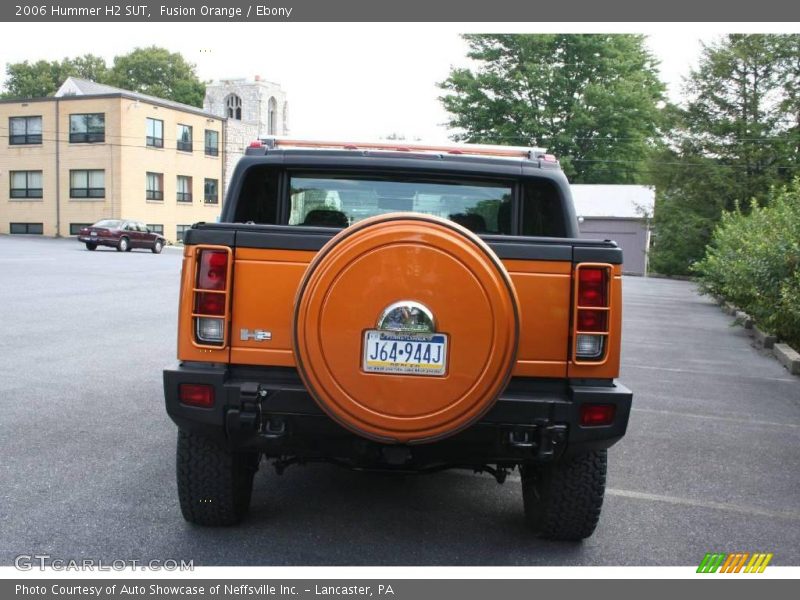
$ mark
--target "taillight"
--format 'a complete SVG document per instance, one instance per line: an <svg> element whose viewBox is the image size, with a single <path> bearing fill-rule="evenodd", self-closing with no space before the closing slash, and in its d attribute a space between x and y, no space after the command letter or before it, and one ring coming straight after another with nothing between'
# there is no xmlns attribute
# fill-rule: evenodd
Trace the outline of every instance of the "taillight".
<svg viewBox="0 0 800 600"><path fill-rule="evenodd" d="M210 292L197 292L195 295L195 312L199 314L214 315L224 316L225 311L225 294Z"/></svg>
<svg viewBox="0 0 800 600"><path fill-rule="evenodd" d="M196 250L196 273L193 294L192 314L194 321L194 332L195 340L198 345L220 347L225 345L225 335L229 300L228 296L230 283L231 252L229 248L217 247L209 248L199 246Z"/></svg>
<svg viewBox="0 0 800 600"><path fill-rule="evenodd" d="M599 307L603 307L607 306L607 283L608 273L605 268L583 267L578 270L578 302L579 306L590 307L594 306Z"/></svg>
<svg viewBox="0 0 800 600"><path fill-rule="evenodd" d="M179 401L183 404L196 407L209 408L213 407L215 400L214 386L207 384L195 384L185 383L179 385Z"/></svg>
<svg viewBox="0 0 800 600"><path fill-rule="evenodd" d="M613 423L615 412L615 405L611 404L583 404L580 408L580 426L606 426Z"/></svg>
<svg viewBox="0 0 800 600"><path fill-rule="evenodd" d="M605 350L609 330L610 296L610 265L586 264L576 266L575 312L574 317L574 360L594 362L602 360Z"/></svg>
<svg viewBox="0 0 800 600"><path fill-rule="evenodd" d="M201 289L225 291L227 284L228 252L217 250L200 250L199 265L197 279L197 287Z"/></svg>

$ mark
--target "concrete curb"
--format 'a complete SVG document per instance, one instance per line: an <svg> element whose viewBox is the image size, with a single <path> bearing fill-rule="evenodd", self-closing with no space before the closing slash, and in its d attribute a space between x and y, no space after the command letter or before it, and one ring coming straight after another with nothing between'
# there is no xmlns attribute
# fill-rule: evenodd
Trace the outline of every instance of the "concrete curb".
<svg viewBox="0 0 800 600"><path fill-rule="evenodd" d="M767 333L761 330L761 329L754 325L751 331L754 339L757 344L762 347L768 349L772 348L777 341L777 337L775 335Z"/></svg>
<svg viewBox="0 0 800 600"><path fill-rule="evenodd" d="M773 353L778 360L782 364L788 369L791 374L796 375L800 375L800 354L787 344L779 343L775 343L773 349Z"/></svg>
<svg viewBox="0 0 800 600"><path fill-rule="evenodd" d="M754 327L754 322L752 318L746 313L742 311L738 310L735 313L735 323L742 325L746 329L750 330Z"/></svg>
<svg viewBox="0 0 800 600"><path fill-rule="evenodd" d="M777 336L764 332L756 326L754 320L746 313L730 302L718 296L712 296L726 314L734 316L734 324L741 325L754 340L755 345L768 349L772 349L773 356L793 375L800 375L800 353L787 344L778 342Z"/></svg>

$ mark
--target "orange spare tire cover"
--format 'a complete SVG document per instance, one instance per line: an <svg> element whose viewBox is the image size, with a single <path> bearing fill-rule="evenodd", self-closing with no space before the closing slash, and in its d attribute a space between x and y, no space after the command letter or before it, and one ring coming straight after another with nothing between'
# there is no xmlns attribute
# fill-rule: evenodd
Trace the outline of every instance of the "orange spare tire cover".
<svg viewBox="0 0 800 600"><path fill-rule="evenodd" d="M363 437L387 443L422 443L444 438L474 423L490 409L508 382L516 355L519 333L519 313L513 284L501 261L479 237L463 227L445 219L409 213L394 213L365 219L339 233L323 247L308 267L297 293L294 323L294 350L299 374L316 403L335 421ZM393 307L395 316L414 313L415 332L426 324L435 330L439 342L446 337L446 347L399 343L399 357L390 353L391 341L383 346L380 366L385 372L373 372L375 362L367 362L367 356L377 357L381 337L417 340L420 334L398 331L397 320L387 319L389 332L377 331L381 316ZM444 353L443 365L424 374L409 372L410 353L421 355L432 347L435 358ZM432 324L418 312L430 313Z"/></svg>

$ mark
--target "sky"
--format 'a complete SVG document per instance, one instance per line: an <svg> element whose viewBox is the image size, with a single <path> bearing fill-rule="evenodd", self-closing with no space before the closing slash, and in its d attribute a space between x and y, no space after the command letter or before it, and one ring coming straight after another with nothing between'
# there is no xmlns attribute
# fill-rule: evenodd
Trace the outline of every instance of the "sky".
<svg viewBox="0 0 800 600"><path fill-rule="evenodd" d="M260 76L281 85L288 97L290 134L294 137L333 139L375 139L392 133L438 143L448 140L447 115L437 98L441 93L436 84L447 77L452 66L466 66L466 44L458 34L472 32L603 32L647 34L649 49L660 62L661 76L673 101L679 98L681 79L697 64L702 42L711 42L724 33L738 31L800 31L799 24L758 24L758 30L744 24L465 24L397 23L393 24L265 23L135 23L70 24L69 36L64 35L65 24L49 23L0 24L0 64L22 61L52 60L92 53L110 59L142 46L158 45L180 53L196 65L199 78L206 80Z"/></svg>

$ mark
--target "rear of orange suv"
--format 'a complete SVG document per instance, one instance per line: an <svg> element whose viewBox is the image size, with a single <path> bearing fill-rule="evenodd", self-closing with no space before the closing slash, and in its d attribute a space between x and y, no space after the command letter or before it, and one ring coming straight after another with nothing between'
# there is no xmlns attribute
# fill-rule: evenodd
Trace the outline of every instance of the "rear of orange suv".
<svg viewBox="0 0 800 600"><path fill-rule="evenodd" d="M254 473L262 462L270 461L279 473L290 465L321 461L358 469L422 473L456 467L487 473L502 483L512 470L519 469L525 517L531 529L548 538L578 540L591 535L598 521L605 487L606 450L625 434L633 394L618 382L622 311L621 250L612 242L579 239L568 183L554 158L539 150L465 145L445 148L268 140L254 144L235 169L220 224L198 224L186 233L178 325L178 364L163 373L167 411L178 426L178 491L185 519L206 526L238 523L248 511Z"/></svg>

